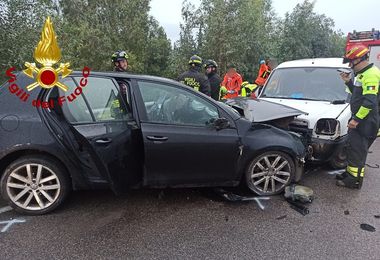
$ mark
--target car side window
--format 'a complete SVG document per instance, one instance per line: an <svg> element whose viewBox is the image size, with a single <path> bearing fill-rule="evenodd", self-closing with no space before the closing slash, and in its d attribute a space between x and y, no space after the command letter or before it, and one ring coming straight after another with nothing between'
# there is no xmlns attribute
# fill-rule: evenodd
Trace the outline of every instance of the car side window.
<svg viewBox="0 0 380 260"><path fill-rule="evenodd" d="M73 94L77 86L72 78L67 78L61 81L69 88L66 92L60 91L60 96L65 96L65 100L63 103L62 108L66 118L71 123L80 123L104 121L117 120L124 120L128 119L128 112L123 104L123 101L117 87L111 79L103 78L89 77L86 86L82 88L82 94L78 95ZM78 82L79 82L81 78L73 78Z"/></svg>
<svg viewBox="0 0 380 260"><path fill-rule="evenodd" d="M146 111L148 122L155 123L160 123L180 125L204 126L213 119L218 118L219 116L217 107L211 103L188 91L179 87L145 81L139 81L138 84L142 97Z"/></svg>
<svg viewBox="0 0 380 260"><path fill-rule="evenodd" d="M118 119L128 119L128 114L125 107L123 105L123 99L117 87L112 80L105 78L89 77L87 85L83 89L83 93L85 98L88 103L95 118L95 121L106 121ZM81 78L74 78L79 82Z"/></svg>
<svg viewBox="0 0 380 260"><path fill-rule="evenodd" d="M73 102L69 102L66 97L63 103L62 104L62 109L64 114L66 118L70 123L74 123L93 122L93 119L86 103L82 95L78 95ZM66 92L63 92L60 89L60 96L64 96L68 95L66 93L70 93L74 92L74 91L77 86L72 78L66 78L60 81L69 88Z"/></svg>

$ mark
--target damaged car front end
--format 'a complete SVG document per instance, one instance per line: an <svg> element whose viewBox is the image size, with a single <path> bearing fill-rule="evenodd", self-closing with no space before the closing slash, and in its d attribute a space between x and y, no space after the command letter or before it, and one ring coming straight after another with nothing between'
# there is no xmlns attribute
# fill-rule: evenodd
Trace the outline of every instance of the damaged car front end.
<svg viewBox="0 0 380 260"><path fill-rule="evenodd" d="M238 98L226 100L226 104L228 105L251 123L245 137L247 140L243 141L243 143L251 143L255 145L255 149L262 149L256 145L260 144L272 147L281 147L280 149L288 153L293 155L296 170L293 181L298 182L302 177L304 170L305 159L307 156L307 140L300 134L289 130L289 125L297 116L305 114L304 112L290 107L268 101L238 97ZM249 134L251 130L253 134Z"/></svg>

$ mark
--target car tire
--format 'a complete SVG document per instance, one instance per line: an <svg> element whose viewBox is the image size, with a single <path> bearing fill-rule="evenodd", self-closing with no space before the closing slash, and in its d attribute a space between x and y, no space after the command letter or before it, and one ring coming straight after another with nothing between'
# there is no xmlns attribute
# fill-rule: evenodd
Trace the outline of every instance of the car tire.
<svg viewBox="0 0 380 260"><path fill-rule="evenodd" d="M343 149L339 149L333 156L331 160L329 161L329 165L334 169L345 169L347 166L347 155L345 150Z"/></svg>
<svg viewBox="0 0 380 260"><path fill-rule="evenodd" d="M71 190L71 186L67 172L60 162L52 158L45 156L25 156L11 163L5 170L1 178L0 185L2 196L14 210L20 213L28 215L40 215L48 213L60 206Z"/></svg>
<svg viewBox="0 0 380 260"><path fill-rule="evenodd" d="M257 194L261 196L267 196L279 194L283 192L286 186L290 184L294 180L296 171L294 160L287 154L283 152L277 151L269 151L258 155L251 161L245 173L245 178L247 186L250 190Z"/></svg>

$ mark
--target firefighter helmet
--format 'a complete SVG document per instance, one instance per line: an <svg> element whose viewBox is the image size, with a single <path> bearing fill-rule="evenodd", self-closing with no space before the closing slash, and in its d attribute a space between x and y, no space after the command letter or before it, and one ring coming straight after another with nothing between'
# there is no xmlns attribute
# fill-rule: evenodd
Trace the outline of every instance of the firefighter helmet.
<svg viewBox="0 0 380 260"><path fill-rule="evenodd" d="M125 52L127 51L123 51L119 50L115 52L114 52L111 57L113 63L116 62L126 59L124 60L128 60L128 58L129 58L127 53Z"/></svg>
<svg viewBox="0 0 380 260"><path fill-rule="evenodd" d="M367 58L367 54L369 53L369 49L364 45L361 44L357 45L356 45L348 49L344 57L344 59L343 63L347 63L353 60L358 59L362 59L362 60Z"/></svg>
<svg viewBox="0 0 380 260"><path fill-rule="evenodd" d="M190 64L188 65L192 65L201 66L203 62L201 57L197 56L199 55L194 55L192 56L191 56L188 63Z"/></svg>
<svg viewBox="0 0 380 260"><path fill-rule="evenodd" d="M206 68L211 67L219 68L218 67L217 63L213 60L209 59L210 60L206 60L204 64L205 69Z"/></svg>

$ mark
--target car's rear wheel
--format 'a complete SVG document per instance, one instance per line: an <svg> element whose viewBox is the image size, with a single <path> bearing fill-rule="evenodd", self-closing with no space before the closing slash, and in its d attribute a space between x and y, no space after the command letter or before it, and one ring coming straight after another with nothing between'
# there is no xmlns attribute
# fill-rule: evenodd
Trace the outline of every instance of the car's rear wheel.
<svg viewBox="0 0 380 260"><path fill-rule="evenodd" d="M19 159L10 164L6 169L1 179L1 191L2 195L15 210L23 214L36 215L44 214L50 212L59 206L63 202L70 190L70 184L67 173L61 164L52 158L43 156L38 156L28 157L28 156Z"/></svg>
<svg viewBox="0 0 380 260"><path fill-rule="evenodd" d="M281 193L285 188L288 185L293 181L296 171L294 162L290 156L285 153L277 151L269 151L261 154L255 157L251 162L247 170L245 175L248 188L259 195L273 195Z"/></svg>

